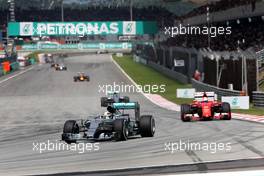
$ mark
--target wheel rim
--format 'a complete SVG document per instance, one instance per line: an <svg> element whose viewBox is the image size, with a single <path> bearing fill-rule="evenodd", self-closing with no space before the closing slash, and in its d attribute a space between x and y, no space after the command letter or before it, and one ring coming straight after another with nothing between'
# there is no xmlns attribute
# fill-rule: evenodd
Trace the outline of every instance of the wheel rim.
<svg viewBox="0 0 264 176"><path fill-rule="evenodd" d="M152 117L151 122L152 130L152 134L154 134L156 129L155 125L155 121Z"/></svg>
<svg viewBox="0 0 264 176"><path fill-rule="evenodd" d="M125 136L127 137L129 133L127 128L125 126Z"/></svg>
<svg viewBox="0 0 264 176"><path fill-rule="evenodd" d="M126 126L126 122L124 120L123 125L123 129L124 139L126 140L128 136L129 132L127 127Z"/></svg>

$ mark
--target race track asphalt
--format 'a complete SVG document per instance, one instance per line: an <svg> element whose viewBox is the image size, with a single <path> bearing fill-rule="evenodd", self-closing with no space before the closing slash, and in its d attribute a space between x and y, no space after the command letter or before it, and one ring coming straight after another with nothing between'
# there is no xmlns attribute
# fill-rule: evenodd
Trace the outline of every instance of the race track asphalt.
<svg viewBox="0 0 264 176"><path fill-rule="evenodd" d="M0 175L26 175L105 170L130 168L154 166L162 166L206 162L247 159L264 157L264 126L260 124L237 120L225 121L214 121L183 123L180 119L178 113L160 108L152 103L139 93L129 93L130 99L140 102L141 107L141 114L150 114L154 116L156 121L156 132L154 138L135 138L122 142L103 141L98 144L100 148L98 151L86 151L82 153L75 151L46 151L40 152L33 148L33 143L60 142L63 125L66 120L85 118L89 115L96 115L105 111L100 105L100 97L104 95L99 90L99 86L116 83L125 84L132 84L112 62L109 55L89 55L68 57L62 60L68 68L68 71L56 71L47 64L33 66L31 70L1 83L7 76L0 78ZM176 151L172 152L165 149L165 144L181 142L205 144L221 143L225 144L230 143L231 150L227 151L213 150ZM91 78L91 82L73 82L73 76L80 71L88 73ZM159 173L158 169L153 173Z"/></svg>

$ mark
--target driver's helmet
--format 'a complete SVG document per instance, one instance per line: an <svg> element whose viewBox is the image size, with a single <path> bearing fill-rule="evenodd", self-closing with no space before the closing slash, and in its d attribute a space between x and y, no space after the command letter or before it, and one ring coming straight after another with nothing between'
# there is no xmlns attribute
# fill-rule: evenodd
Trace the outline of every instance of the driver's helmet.
<svg viewBox="0 0 264 176"><path fill-rule="evenodd" d="M208 102L208 98L206 94L207 93L204 93L203 98L203 102Z"/></svg>
<svg viewBox="0 0 264 176"><path fill-rule="evenodd" d="M111 114L110 112L106 111L104 114L105 118L108 119L110 118Z"/></svg>

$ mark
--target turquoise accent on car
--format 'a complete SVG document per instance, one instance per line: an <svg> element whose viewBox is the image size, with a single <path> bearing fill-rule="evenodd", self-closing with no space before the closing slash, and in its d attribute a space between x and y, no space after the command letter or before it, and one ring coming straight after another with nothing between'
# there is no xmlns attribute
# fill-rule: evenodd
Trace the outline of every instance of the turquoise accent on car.
<svg viewBox="0 0 264 176"><path fill-rule="evenodd" d="M113 108L118 109L136 109L138 107L138 103L136 102L131 102L127 103L113 103Z"/></svg>

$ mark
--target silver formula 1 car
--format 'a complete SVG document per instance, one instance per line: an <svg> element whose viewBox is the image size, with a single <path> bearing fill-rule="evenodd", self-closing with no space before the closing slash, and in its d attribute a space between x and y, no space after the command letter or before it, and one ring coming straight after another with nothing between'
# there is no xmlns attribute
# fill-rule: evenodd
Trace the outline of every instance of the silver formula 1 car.
<svg viewBox="0 0 264 176"><path fill-rule="evenodd" d="M107 107L107 112L103 115L101 115L89 118L86 120L80 120L79 122L75 120L69 120L65 122L63 130L62 139L64 141L67 143L75 143L79 140L88 139L96 140L101 139L112 139L116 141L126 141L129 137L139 135L142 137L153 137L155 132L155 122L154 118L150 115L144 115L140 116L140 107L138 102L130 102L128 103L114 103L110 106ZM125 110L134 110L134 115L132 115L125 113Z"/></svg>

